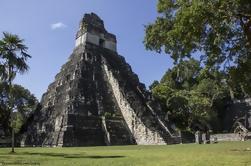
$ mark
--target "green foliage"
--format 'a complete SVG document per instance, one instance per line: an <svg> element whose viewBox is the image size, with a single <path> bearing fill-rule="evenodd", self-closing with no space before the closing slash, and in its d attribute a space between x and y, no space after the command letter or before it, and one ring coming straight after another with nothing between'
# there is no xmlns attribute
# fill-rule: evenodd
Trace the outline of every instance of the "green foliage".
<svg viewBox="0 0 251 166"><path fill-rule="evenodd" d="M31 57L31 56L27 54L27 50L28 48L22 43L25 42L16 35L13 35L9 33L3 32L4 37L0 41L0 60L1 58L0 65L0 78L2 82L6 81L10 82L14 79L17 73L21 73L21 74L28 70L28 66L26 62L27 59Z"/></svg>
<svg viewBox="0 0 251 166"><path fill-rule="evenodd" d="M173 58L175 66L166 72L159 84L151 90L156 98L160 100L164 108L168 111L171 118L177 122L178 127L194 129L197 126L204 126L211 127L207 124L216 125L219 121L219 116L223 117L225 106L231 98L242 98L250 96L251 92L251 16L251 0L245 0L214 1L194 0L159 0L157 8L159 14L155 22L146 26L145 33L146 33L144 43L147 49L159 52L164 52ZM199 62L193 59L199 59Z"/></svg>
<svg viewBox="0 0 251 166"><path fill-rule="evenodd" d="M162 83L156 86L156 87L152 89L152 92L154 96L162 101L166 101L168 97L169 96L173 93L173 89L168 86L167 84L162 84Z"/></svg>
<svg viewBox="0 0 251 166"><path fill-rule="evenodd" d="M146 26L146 34L144 42L147 49L154 50L158 52L163 51L171 56L174 60L176 64L181 62L183 60L192 56L197 56L208 70L213 69L219 70L224 69L229 74L228 81L234 89L235 88L242 85L242 92L251 94L251 88L250 84L251 76L250 72L251 68L250 61L251 63L251 0L245 0L214 1L194 0L188 1L184 0L158 0L158 8L159 16L154 23Z"/></svg>
<svg viewBox="0 0 251 166"><path fill-rule="evenodd" d="M208 71L200 67L199 62L193 59L183 61L172 68L168 70L161 80L159 84L155 86L152 90L153 96L159 100L162 104L162 107L166 110L168 114L170 119L176 124L179 129L186 130L198 130L196 129L205 130L212 129L211 125L214 127L215 121L217 121L218 110L220 101L222 101L229 96L227 85L225 81L225 75L215 70Z"/></svg>
<svg viewBox="0 0 251 166"><path fill-rule="evenodd" d="M16 112L12 114L11 122L10 127L15 130L13 131L16 133L18 133L20 129L24 123L24 120L22 116L19 112Z"/></svg>
<svg viewBox="0 0 251 166"><path fill-rule="evenodd" d="M29 90L28 90L23 87L19 85L14 85L13 84L12 89L9 93L7 87L7 85L4 86L4 84L0 84L0 111L1 109L0 116L0 124L3 125L6 130L7 130L11 127L13 127L17 131L20 127L27 119L31 113L33 111L37 108L38 101L34 95L29 92ZM12 110L11 112L8 108L8 105L10 98L12 103L12 108L15 112L11 115Z"/></svg>
<svg viewBox="0 0 251 166"><path fill-rule="evenodd" d="M153 82L149 87L150 91L151 90L156 87L159 83L156 79L154 82L153 80Z"/></svg>
<svg viewBox="0 0 251 166"><path fill-rule="evenodd" d="M34 95L27 89L19 85L14 85L13 88L12 93L12 97L14 100L14 104L15 108L21 115L24 119L27 119L32 111L35 110L38 103L38 101Z"/></svg>
<svg viewBox="0 0 251 166"><path fill-rule="evenodd" d="M114 116L114 114L109 112L106 112L102 115L106 118L110 118Z"/></svg>
<svg viewBox="0 0 251 166"><path fill-rule="evenodd" d="M250 96L251 88L251 83L250 85L251 79L251 58L243 62L239 63L239 66L237 67L231 67L229 70L229 77L228 82L234 90L233 89L233 93L235 93L235 97L236 96L240 98L247 97L249 94Z"/></svg>
<svg viewBox="0 0 251 166"><path fill-rule="evenodd" d="M168 83L169 86L176 89L191 89L196 82L197 82L196 77L198 76L200 69L200 63L194 59L191 58L191 59L183 61L182 61L171 69L172 70L168 70L162 78L160 82L163 83Z"/></svg>

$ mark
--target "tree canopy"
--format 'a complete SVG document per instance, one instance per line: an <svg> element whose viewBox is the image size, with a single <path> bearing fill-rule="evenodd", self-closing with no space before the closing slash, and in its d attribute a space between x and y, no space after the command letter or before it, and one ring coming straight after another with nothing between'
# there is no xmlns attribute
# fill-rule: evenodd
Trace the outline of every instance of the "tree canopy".
<svg viewBox="0 0 251 166"><path fill-rule="evenodd" d="M216 131L221 130L222 127L218 124L220 120L218 116L224 114L222 107L223 107L227 104L225 101L230 99L227 86L223 79L225 75L216 70L208 73L199 65L199 61L194 59L190 59L178 64L173 68L168 70L161 80L160 83L154 82L151 90L155 98L157 98L161 103L163 108L169 116L171 121L175 123L179 129L184 130L212 130Z"/></svg>
<svg viewBox="0 0 251 166"><path fill-rule="evenodd" d="M6 82L10 83L15 77L17 73L21 73L22 74L27 71L29 67L28 66L26 62L28 58L32 58L31 57L27 52L27 47L23 44L24 40L19 38L17 35L10 34L10 33L5 32L4 31L2 40L0 40L0 78L2 82Z"/></svg>
<svg viewBox="0 0 251 166"><path fill-rule="evenodd" d="M144 42L147 49L159 52L163 51L172 57L175 63L181 63L185 58L196 57L205 65L206 70L216 69L225 71L229 73L228 81L230 86L242 86L245 92L251 93L251 88L249 83L251 80L251 18L251 0L231 0L227 1L215 0L210 1L198 0L192 0L188 1L184 0L159 0L157 7L159 14L155 22L146 26L146 34Z"/></svg>
<svg viewBox="0 0 251 166"><path fill-rule="evenodd" d="M3 84L0 84L0 124L4 127L6 132L8 133L10 128L14 123L14 125L15 130L17 131L30 115L36 108L38 103L38 101L34 95L27 89L19 85L13 85L12 87L11 94L9 94L8 89L7 91L7 86ZM11 113L8 109L8 102L9 98L8 95L10 95L12 100L13 102L13 107L15 114L15 120L10 122L11 118Z"/></svg>

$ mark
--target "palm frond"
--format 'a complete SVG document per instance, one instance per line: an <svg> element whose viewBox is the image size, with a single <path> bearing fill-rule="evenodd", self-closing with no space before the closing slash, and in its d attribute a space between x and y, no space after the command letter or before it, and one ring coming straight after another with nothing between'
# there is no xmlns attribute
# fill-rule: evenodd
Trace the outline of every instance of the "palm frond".
<svg viewBox="0 0 251 166"><path fill-rule="evenodd" d="M32 57L27 53L28 47L24 45L24 40L19 38L18 35L12 34L7 32L3 32L3 37L1 41L0 39L0 76L1 80L13 80L15 77L17 72L22 74L27 71L28 71L29 67L26 61L29 57L30 59Z"/></svg>

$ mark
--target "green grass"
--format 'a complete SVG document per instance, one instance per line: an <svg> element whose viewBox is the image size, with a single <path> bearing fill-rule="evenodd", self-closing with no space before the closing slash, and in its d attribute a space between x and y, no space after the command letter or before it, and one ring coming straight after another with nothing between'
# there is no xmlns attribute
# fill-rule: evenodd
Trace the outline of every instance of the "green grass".
<svg viewBox="0 0 251 166"><path fill-rule="evenodd" d="M10 148L4 148L0 149L0 165L23 165L33 165L37 163L44 166L113 166L191 166L216 166L220 165L229 166L251 166L251 141L246 142L228 142L216 144L204 145L187 144L179 145L157 146L123 146L101 147L90 147L68 148L16 148L16 154L10 154Z"/></svg>

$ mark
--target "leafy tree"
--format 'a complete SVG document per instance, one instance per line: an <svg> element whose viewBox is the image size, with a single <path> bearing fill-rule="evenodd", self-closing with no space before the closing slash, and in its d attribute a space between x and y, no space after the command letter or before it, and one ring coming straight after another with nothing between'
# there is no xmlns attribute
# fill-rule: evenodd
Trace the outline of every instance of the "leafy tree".
<svg viewBox="0 0 251 166"><path fill-rule="evenodd" d="M153 80L153 82L149 87L150 91L151 90L156 87L159 83L156 79L154 82Z"/></svg>
<svg viewBox="0 0 251 166"><path fill-rule="evenodd" d="M227 99L229 95L225 79L225 75L221 73L216 70L209 70L201 68L198 61L193 59L189 59L191 60L186 60L176 65L171 69L168 70L161 80L159 84L155 86L152 90L154 97L158 99L162 104L163 109L167 111L170 120L171 120L176 124L179 129L184 130L196 130L198 129L203 130L214 129L219 130L218 115L223 113L220 113L221 109L219 109L220 101Z"/></svg>
<svg viewBox="0 0 251 166"><path fill-rule="evenodd" d="M14 100L11 95L12 93L13 87L12 82L14 79L17 73L21 73L21 74L27 71L28 70L28 66L26 62L28 58L32 57L26 53L28 48L22 43L25 42L16 35L13 35L9 33L4 32L2 40L0 40L0 75L1 83L5 84L7 87L7 108L8 112L12 112L14 108ZM12 152L14 152L14 129L12 129Z"/></svg>
<svg viewBox="0 0 251 166"><path fill-rule="evenodd" d="M247 60L247 61L239 63L239 65L238 66L234 66L229 69L229 74L228 83L231 87L232 88L231 91L233 97L236 96L234 97L240 98L247 97L250 95L251 89L251 83L250 85L251 79L251 58Z"/></svg>
<svg viewBox="0 0 251 166"><path fill-rule="evenodd" d="M190 126L190 119L187 117L190 117L191 114L187 98L186 94L186 91L173 91L173 93L169 96L167 96L166 105L169 117L177 126L178 128L183 129L190 128L187 126Z"/></svg>
<svg viewBox="0 0 251 166"><path fill-rule="evenodd" d="M183 61L182 61L171 69L172 70L168 70L163 77L160 82L162 83L163 82L169 83L169 86L176 89L191 89L196 82L196 77L198 76L200 69L200 62L192 58L191 59Z"/></svg>
<svg viewBox="0 0 251 166"><path fill-rule="evenodd" d="M38 102L38 101L34 95L30 93L30 91L19 85L13 85L12 87L11 94L8 94L7 90L7 86L2 85L0 84L0 111L1 109L0 116L0 124L5 127L4 128L6 133L9 133L9 128L15 124L14 127L15 133L17 133L19 129L22 125L28 118L31 113L36 109ZM8 96L10 95L13 102L13 110L15 110L15 113L13 113L13 120L9 121L10 118L11 120L11 112L7 109L8 107ZM14 122L13 123L13 124L10 123Z"/></svg>
<svg viewBox="0 0 251 166"><path fill-rule="evenodd" d="M251 67L250 63L251 59L251 0L233 0L223 1L215 0L211 1L197 0L192 0L188 1L184 0L159 0L157 8L160 15L157 18L155 22L147 26L146 27L146 34L144 42L147 49L154 50L158 52L163 51L171 56L175 61L175 63L179 63L184 59L189 58L192 56L199 56L200 60L205 64L206 69L210 70L212 68L217 70L222 69L229 70L229 78L232 86L239 86L241 83L242 90L248 93L251 93L251 86L249 83L251 79L250 71ZM235 78L238 72L238 76L242 75L240 78Z"/></svg>
<svg viewBox="0 0 251 166"><path fill-rule="evenodd" d="M27 119L32 111L35 110L38 103L38 101L34 95L27 89L19 85L13 85L12 96L16 110L20 113L23 119Z"/></svg>

